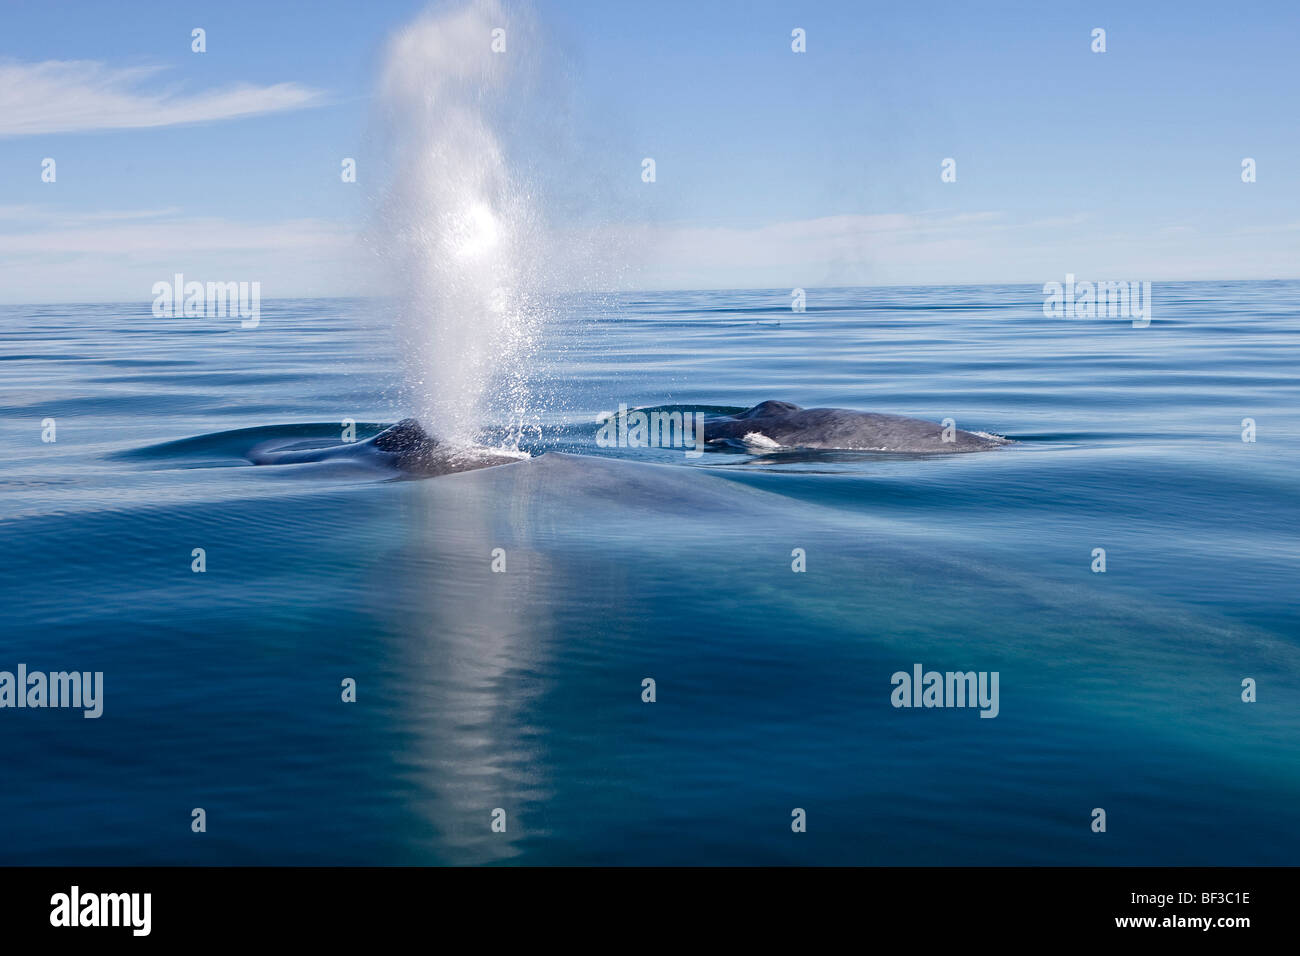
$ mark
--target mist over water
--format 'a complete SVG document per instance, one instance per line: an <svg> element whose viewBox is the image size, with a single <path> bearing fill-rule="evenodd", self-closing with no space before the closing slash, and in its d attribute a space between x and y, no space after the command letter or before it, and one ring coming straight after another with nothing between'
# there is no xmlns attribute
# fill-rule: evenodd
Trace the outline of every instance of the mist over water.
<svg viewBox="0 0 1300 956"><path fill-rule="evenodd" d="M512 47L525 45L529 27L517 14L508 19L496 0L478 0L466 6L433 8L395 35L388 44L378 95L391 173L378 225L380 251L391 270L399 304L396 329L408 408L432 433L458 444L475 443L486 425L507 426L515 440L535 413L529 374L546 310L541 280L544 247L536 191L512 167L502 135L506 103L526 90L528 79Z"/></svg>

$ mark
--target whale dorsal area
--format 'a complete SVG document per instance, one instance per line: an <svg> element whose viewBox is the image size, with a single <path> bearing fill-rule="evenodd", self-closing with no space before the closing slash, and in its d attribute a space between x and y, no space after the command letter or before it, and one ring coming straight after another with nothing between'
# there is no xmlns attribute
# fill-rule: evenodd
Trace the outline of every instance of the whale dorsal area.
<svg viewBox="0 0 1300 956"><path fill-rule="evenodd" d="M438 441L427 433L415 418L406 418L374 436L371 442L376 449L398 455L407 455L437 445Z"/></svg>
<svg viewBox="0 0 1300 956"><path fill-rule="evenodd" d="M768 400L732 415L705 421L704 430L706 442L768 449L789 448L856 450L902 453L941 454L991 450L1006 444L1007 440L985 434L960 430L949 420L939 423L897 415L840 408L804 408L789 402Z"/></svg>
<svg viewBox="0 0 1300 956"><path fill-rule="evenodd" d="M731 417L746 420L758 417L803 411L801 407L792 403L776 400L767 400Z"/></svg>

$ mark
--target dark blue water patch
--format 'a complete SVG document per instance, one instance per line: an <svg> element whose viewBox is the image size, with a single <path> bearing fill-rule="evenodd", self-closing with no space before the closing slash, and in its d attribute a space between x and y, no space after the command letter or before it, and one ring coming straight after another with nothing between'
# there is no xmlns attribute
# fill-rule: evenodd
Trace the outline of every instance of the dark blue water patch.
<svg viewBox="0 0 1300 956"><path fill-rule="evenodd" d="M269 302L256 331L156 320L145 305L0 309L9 336L0 428L8 454L0 465L0 666L104 671L105 716L87 721L74 711L1 709L0 760L17 769L0 795L0 861L24 863L546 863L1287 864L1300 848L1300 612L1295 607L1298 408L1296 283L1158 284L1153 325L1047 320L1037 287L808 291L808 313L789 312L789 290L642 294L573 301L550 326L532 372L539 385L518 464L424 480L316 464L254 468L245 455L260 442L335 442L348 418L361 440L409 413L378 303ZM995 453L946 457L728 450L688 460L679 449L597 448L595 411L639 406L731 413L767 399L941 418L1017 439ZM1000 711L892 708L890 675L919 662L927 668L1000 672ZM484 441L509 443L515 428L489 416ZM209 833L189 831L194 806L209 810ZM44 417L59 419L57 444L40 442ZM488 828L494 807L509 811L508 834ZM808 810L808 833L790 832L794 807ZM1108 833L1089 829L1096 806L1108 809ZM357 703L340 700L344 676L358 681ZM641 701L644 678L657 680L657 702ZM1256 442L1242 442L1242 418L1257 422ZM1244 678L1258 684L1256 703L1241 700ZM1106 548L1106 572L1093 571L1095 547Z"/></svg>

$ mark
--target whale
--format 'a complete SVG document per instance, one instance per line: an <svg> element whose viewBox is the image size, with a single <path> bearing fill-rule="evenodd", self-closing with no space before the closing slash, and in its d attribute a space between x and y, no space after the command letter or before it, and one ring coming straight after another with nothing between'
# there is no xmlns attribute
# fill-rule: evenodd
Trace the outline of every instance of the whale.
<svg viewBox="0 0 1300 956"><path fill-rule="evenodd" d="M246 458L256 465L278 465L333 461L357 463L418 476L435 476L513 463L527 457L474 446L458 446L447 443L428 433L415 418L406 418L363 441L326 445L264 443L249 450Z"/></svg>
<svg viewBox="0 0 1300 956"><path fill-rule="evenodd" d="M921 419L840 408L804 408L785 401L766 401L734 414L704 418L703 427L704 444L713 450L740 449L752 452L803 449L863 451L920 454L945 454L993 450L1008 443L1007 439L982 433L965 431ZM404 419L363 441L323 445L319 442L264 442L247 451L246 459L257 465L277 465L338 461L369 466L420 477L437 476L513 463L528 458L528 454L448 443L431 434L414 418Z"/></svg>
<svg viewBox="0 0 1300 956"><path fill-rule="evenodd" d="M948 454L993 450L1008 444L1008 439L983 433L965 431L925 420L890 414L865 412L841 408L804 408L785 401L764 401L740 412L703 421L706 445L740 447L750 450L803 449L830 449L922 454Z"/></svg>

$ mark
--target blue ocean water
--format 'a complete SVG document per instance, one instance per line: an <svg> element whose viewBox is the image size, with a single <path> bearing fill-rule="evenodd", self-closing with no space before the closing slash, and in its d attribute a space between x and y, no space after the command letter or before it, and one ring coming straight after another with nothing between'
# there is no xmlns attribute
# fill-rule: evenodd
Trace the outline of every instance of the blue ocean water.
<svg viewBox="0 0 1300 956"><path fill-rule="evenodd" d="M1300 282L1157 284L1152 322L1046 319L1038 287L810 290L806 313L791 312L789 291L685 292L574 298L557 311L534 362L538 417L519 464L415 481L340 462L254 468L244 455L266 439L337 436L347 418L365 435L405 415L387 305L377 301L266 302L256 330L227 319L155 318L146 304L0 308L0 588L0 669L103 671L104 712L94 720L74 710L0 709L0 864L1294 864L1300 856L1300 611L1296 602ZM741 408L769 398L912 415L1015 439L995 452L925 458L862 453L708 452L597 447L595 416L621 404ZM924 669L999 672L1000 713L891 706L892 674ZM202 807L207 832L191 832L191 809ZM1092 832L1093 808L1106 810L1107 832ZM1092 572L1094 548L1106 549L1106 573ZM642 679L655 679L656 702L642 702ZM356 680L356 702L341 701L343 679ZM1242 702L1243 679L1256 681L1257 702ZM807 832L791 831L794 809L806 811ZM206 552L206 572L191 571L194 548Z"/></svg>

